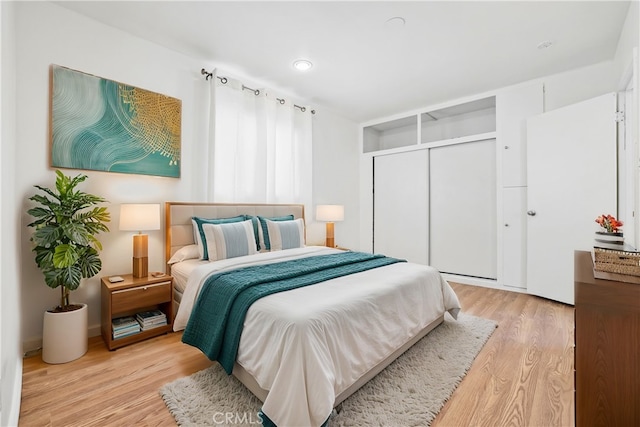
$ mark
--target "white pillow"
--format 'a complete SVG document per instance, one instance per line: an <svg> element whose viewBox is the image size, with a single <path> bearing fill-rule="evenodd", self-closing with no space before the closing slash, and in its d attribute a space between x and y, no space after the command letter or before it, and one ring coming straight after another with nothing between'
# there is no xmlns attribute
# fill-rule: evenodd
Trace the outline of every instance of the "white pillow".
<svg viewBox="0 0 640 427"><path fill-rule="evenodd" d="M247 221L221 224L202 224L203 231L205 235L208 257L209 261L214 261L241 256L250 255L257 253L255 240L255 236L251 219Z"/></svg>
<svg viewBox="0 0 640 427"><path fill-rule="evenodd" d="M177 251L171 258L168 262L168 264L172 264L190 259L196 259L200 258L200 255L198 245L194 244L192 245L188 245L183 247Z"/></svg>
<svg viewBox="0 0 640 427"><path fill-rule="evenodd" d="M295 248L304 247L304 222L300 217L299 219L288 221L276 221L266 220L270 242L270 250L273 251Z"/></svg>

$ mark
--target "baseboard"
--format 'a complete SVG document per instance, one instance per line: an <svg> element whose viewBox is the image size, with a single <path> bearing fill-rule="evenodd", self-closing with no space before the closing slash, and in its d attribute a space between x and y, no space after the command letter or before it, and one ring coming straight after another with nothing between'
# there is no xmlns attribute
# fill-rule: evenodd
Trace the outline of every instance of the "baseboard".
<svg viewBox="0 0 640 427"><path fill-rule="evenodd" d="M99 325L90 326L88 330L88 334L89 338L101 335L101 325L97 324Z"/></svg>
<svg viewBox="0 0 640 427"><path fill-rule="evenodd" d="M460 275L453 274L449 273L442 273L442 275L447 281L464 284L494 288L498 289L503 287L498 284L496 280L479 278L475 277Z"/></svg>
<svg viewBox="0 0 640 427"><path fill-rule="evenodd" d="M528 294L527 289L525 288L516 287L507 285L501 288L510 291L520 293L524 293Z"/></svg>
<svg viewBox="0 0 640 427"><path fill-rule="evenodd" d="M521 293L527 293L526 288L521 288L512 286L504 285L499 284L497 280L479 278L475 277L466 276L458 275L447 273L442 273L442 275L447 281L452 282L463 284L485 287L494 289L498 289Z"/></svg>

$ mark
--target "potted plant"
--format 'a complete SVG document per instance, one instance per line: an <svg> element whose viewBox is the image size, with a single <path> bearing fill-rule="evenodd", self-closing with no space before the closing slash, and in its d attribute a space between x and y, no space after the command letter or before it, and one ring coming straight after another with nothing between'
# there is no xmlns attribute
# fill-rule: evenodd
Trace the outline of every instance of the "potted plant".
<svg viewBox="0 0 640 427"><path fill-rule="evenodd" d="M48 363L63 363L79 358L86 352L88 343L87 312L87 304L71 304L69 298L70 292L78 288L83 278L93 277L101 270L102 264L97 252L103 248L95 235L109 230L105 223L110 221L110 215L106 208L95 205L106 201L103 198L77 190L76 186L87 179L87 175L79 175L73 178L65 176L62 172L56 170L55 190L37 185L35 187L45 193L34 195L28 199L39 204L26 212L36 219L27 226L36 228L30 240L34 243L35 261L44 275L45 283L52 288L60 288L61 294L60 304L55 308L45 312L43 328L43 360Z"/></svg>

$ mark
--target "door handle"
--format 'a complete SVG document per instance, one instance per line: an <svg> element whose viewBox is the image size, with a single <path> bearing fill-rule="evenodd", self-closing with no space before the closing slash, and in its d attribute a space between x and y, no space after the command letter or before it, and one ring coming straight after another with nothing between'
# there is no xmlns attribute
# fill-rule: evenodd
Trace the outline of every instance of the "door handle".
<svg viewBox="0 0 640 427"><path fill-rule="evenodd" d="M536 215L536 211L532 210L528 210L530 211L527 211L527 215L531 216L535 216Z"/></svg>

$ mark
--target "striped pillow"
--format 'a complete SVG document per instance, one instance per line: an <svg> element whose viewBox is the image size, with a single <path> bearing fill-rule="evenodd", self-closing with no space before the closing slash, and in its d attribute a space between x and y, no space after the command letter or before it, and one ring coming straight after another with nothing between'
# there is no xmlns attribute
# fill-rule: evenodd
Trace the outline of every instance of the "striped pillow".
<svg viewBox="0 0 640 427"><path fill-rule="evenodd" d="M273 251L295 248L304 247L304 224L302 219L295 219L297 220L283 221L277 221L265 220L267 226L270 243L270 250Z"/></svg>
<svg viewBox="0 0 640 427"><path fill-rule="evenodd" d="M213 261L242 256L251 255L257 253L253 228L251 220L241 222L218 224L203 224L202 227L204 232L209 260Z"/></svg>
<svg viewBox="0 0 640 427"><path fill-rule="evenodd" d="M212 219L196 217L192 217L192 221L194 236L194 241L198 246L200 259L205 260L209 260L206 243L206 240L202 226L205 224L217 224L241 222L246 219L244 215L238 215L240 216L225 218L218 218Z"/></svg>
<svg viewBox="0 0 640 427"><path fill-rule="evenodd" d="M256 230L259 234L255 237L258 237L258 250L270 250L270 240L266 220L275 221L287 221L294 220L294 214L290 214L288 215L273 217L267 217L257 216L257 221L254 219L254 233ZM260 226L258 229L257 224L259 222Z"/></svg>

